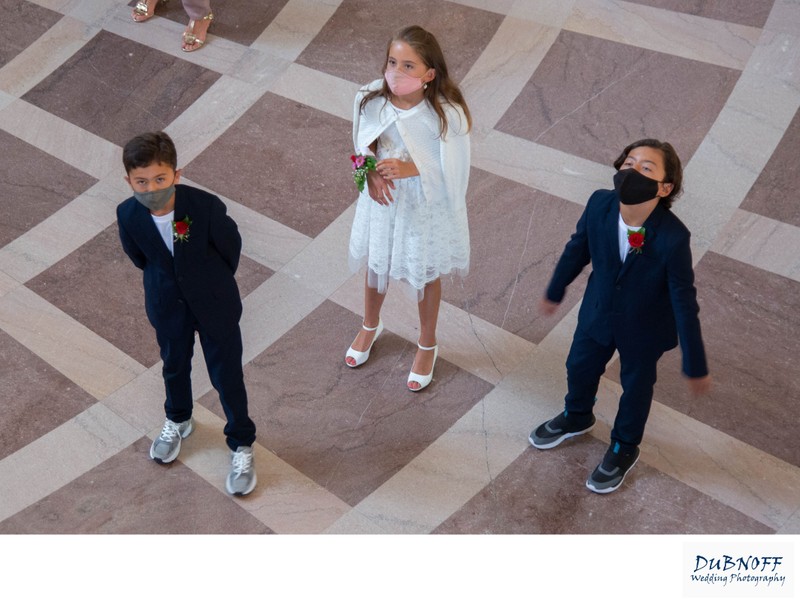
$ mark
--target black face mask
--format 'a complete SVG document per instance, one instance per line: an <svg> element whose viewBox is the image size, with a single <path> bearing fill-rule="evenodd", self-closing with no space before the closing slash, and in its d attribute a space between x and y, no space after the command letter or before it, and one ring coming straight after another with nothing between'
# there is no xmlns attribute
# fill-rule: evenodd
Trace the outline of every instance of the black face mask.
<svg viewBox="0 0 800 603"><path fill-rule="evenodd" d="M628 205L637 205L654 199L658 194L660 182L642 175L641 173L632 168L620 170L615 174L613 179L616 191L621 203Z"/></svg>

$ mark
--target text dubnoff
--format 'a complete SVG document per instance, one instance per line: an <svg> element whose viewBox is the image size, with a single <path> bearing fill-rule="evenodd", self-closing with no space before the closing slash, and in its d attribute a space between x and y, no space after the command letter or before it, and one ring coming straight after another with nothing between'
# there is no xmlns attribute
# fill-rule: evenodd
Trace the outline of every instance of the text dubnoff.
<svg viewBox="0 0 800 603"><path fill-rule="evenodd" d="M688 545L684 548L685 588L686 594L703 596L745 595L763 597L792 597L794 589L793 579L794 565L793 548L791 543L712 543Z"/></svg>

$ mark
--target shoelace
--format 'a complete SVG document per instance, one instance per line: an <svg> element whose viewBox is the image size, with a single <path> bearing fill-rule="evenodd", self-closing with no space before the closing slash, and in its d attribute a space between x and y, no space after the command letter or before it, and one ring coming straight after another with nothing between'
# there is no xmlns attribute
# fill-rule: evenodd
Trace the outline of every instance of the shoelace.
<svg viewBox="0 0 800 603"><path fill-rule="evenodd" d="M179 425L175 423L170 420L166 420L161 432L160 439L171 442L174 437L179 436Z"/></svg>
<svg viewBox="0 0 800 603"><path fill-rule="evenodd" d="M232 466L237 475L241 475L250 469L252 461L252 453L242 451L238 451L233 453Z"/></svg>

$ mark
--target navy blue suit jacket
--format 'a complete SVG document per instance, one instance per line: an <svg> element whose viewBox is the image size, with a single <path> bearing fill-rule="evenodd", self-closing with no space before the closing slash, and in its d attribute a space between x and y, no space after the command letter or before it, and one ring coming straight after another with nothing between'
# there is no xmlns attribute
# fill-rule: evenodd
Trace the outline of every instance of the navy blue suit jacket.
<svg viewBox="0 0 800 603"><path fill-rule="evenodd" d="M241 253L241 237L235 222L229 217L222 201L214 195L190 186L176 185L174 219L179 221L188 216L191 221L188 240L174 242L174 257L170 254L153 221L149 211L132 196L117 207L119 233L123 249L134 264L142 270L147 315L156 332L165 337L177 337L187 326L186 322L192 314L202 330L214 339L221 340L237 326L242 312L240 293L234 277Z"/></svg>
<svg viewBox="0 0 800 603"><path fill-rule="evenodd" d="M591 196L571 238L565 247L546 292L546 297L553 302L561 302L567 287L591 261L592 269L579 313L578 326L591 337L603 345L615 344L621 356L665 351L675 347L680 339L683 358L683 372L690 377L701 377L708 374L705 352L702 340L691 255L689 231L671 211L658 205L645 222L645 240L641 253L630 252L624 262L620 260L618 232L619 201L615 191L599 190Z"/></svg>

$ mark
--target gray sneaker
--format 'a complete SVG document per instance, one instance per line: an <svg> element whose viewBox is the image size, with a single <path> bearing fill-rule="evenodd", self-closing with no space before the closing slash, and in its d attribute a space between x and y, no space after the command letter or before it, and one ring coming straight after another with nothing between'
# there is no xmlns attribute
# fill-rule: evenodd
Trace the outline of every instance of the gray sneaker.
<svg viewBox="0 0 800 603"><path fill-rule="evenodd" d="M575 417L564 411L552 419L541 424L529 435L529 442L535 447L541 449L547 449L552 448L569 438L584 434L590 431L595 424L596 420L593 414Z"/></svg>
<svg viewBox="0 0 800 603"><path fill-rule="evenodd" d="M232 468L226 480L226 488L229 494L239 496L243 496L252 492L256 486L257 480L254 464L253 451L251 447L243 446L239 446L232 456Z"/></svg>
<svg viewBox="0 0 800 603"><path fill-rule="evenodd" d="M165 464L170 463L176 459L180 451L182 439L187 437L192 433L194 426L193 418L181 423L176 423L168 419L166 419L160 435L153 442L150 449L150 455L153 460L160 464Z"/></svg>

